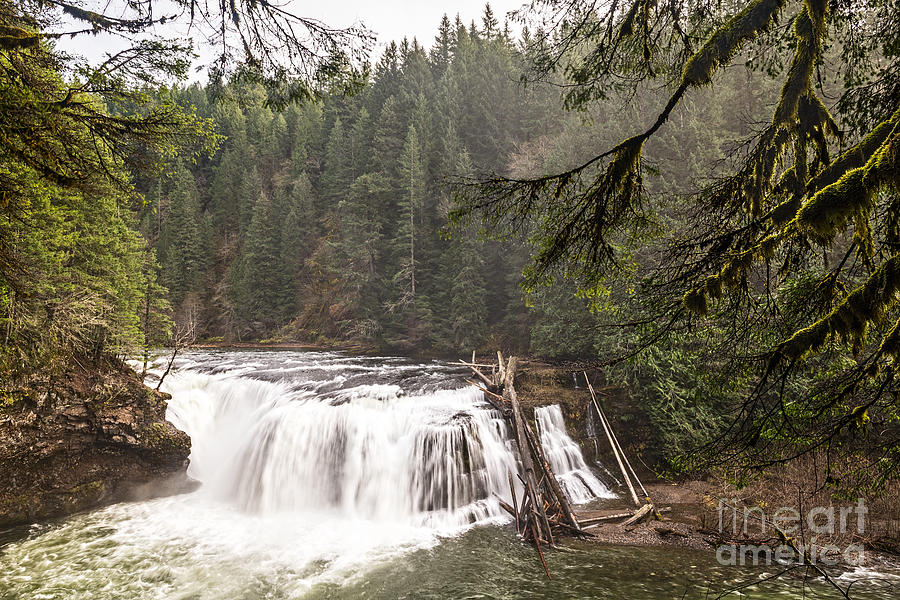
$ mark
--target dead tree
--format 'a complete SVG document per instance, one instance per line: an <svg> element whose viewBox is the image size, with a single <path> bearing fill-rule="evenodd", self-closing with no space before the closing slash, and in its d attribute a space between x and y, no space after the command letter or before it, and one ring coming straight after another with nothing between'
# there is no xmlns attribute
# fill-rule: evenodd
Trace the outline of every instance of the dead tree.
<svg viewBox="0 0 900 600"><path fill-rule="evenodd" d="M597 400L593 387L588 383L593 405L603 425L617 461L628 485L631 496L637 508L631 512L594 519L590 522L579 522L544 453L541 444L522 410L514 384L518 360L513 356L506 362L498 350L496 364L478 363L474 353L471 362L460 360L459 364L469 368L480 382L466 380L484 393L486 401L501 413L511 430L518 449L519 472L517 476L524 489L520 503L516 497L512 475L510 473L510 489L513 505L500 500L500 506L514 518L517 532L524 540L535 544L548 578L550 574L543 556L542 545L554 547L558 538L565 535L583 537L592 535L586 529L601 521L626 518L625 525L632 525L659 515L635 473ZM631 479L637 482L645 497L645 503L640 503Z"/></svg>
<svg viewBox="0 0 900 600"><path fill-rule="evenodd" d="M525 541L535 544L548 578L550 574L543 556L543 546L554 547L558 537L564 535L584 537L591 535L580 526L573 510L544 454L539 441L531 425L524 415L514 385L517 366L516 356L504 361L502 354L498 352L496 365L478 364L473 357L472 362L459 361L471 370L481 383L468 382L483 391L488 402L502 414L511 430L518 449L519 474L518 478L524 489L521 504L517 500L512 478L510 473L510 492L512 496L513 506L501 501L501 505L515 520L517 531Z"/></svg>

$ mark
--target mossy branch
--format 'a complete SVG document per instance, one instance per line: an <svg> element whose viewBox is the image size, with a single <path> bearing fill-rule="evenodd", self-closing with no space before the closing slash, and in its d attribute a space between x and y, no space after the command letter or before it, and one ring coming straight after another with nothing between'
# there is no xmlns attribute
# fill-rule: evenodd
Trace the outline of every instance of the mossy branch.
<svg viewBox="0 0 900 600"><path fill-rule="evenodd" d="M830 338L837 337L843 341L850 341L856 351L861 348L869 325L880 320L887 311L895 305L900 291L900 253L886 261L860 286L851 293L827 315L805 328L800 330L777 347L770 360L768 371L772 370L787 360L800 360L823 347Z"/></svg>
<svg viewBox="0 0 900 600"><path fill-rule="evenodd" d="M682 77L682 82L692 87L709 84L716 70L729 63L745 43L753 39L771 25L785 4L785 0L756 0L747 6L709 37L702 47L686 63Z"/></svg>

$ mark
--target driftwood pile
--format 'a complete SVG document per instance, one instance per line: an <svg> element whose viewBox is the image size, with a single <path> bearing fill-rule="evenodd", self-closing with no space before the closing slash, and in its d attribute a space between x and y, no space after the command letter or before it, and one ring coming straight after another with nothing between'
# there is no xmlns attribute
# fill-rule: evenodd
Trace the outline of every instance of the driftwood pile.
<svg viewBox="0 0 900 600"><path fill-rule="evenodd" d="M514 518L517 531L523 539L535 545L548 578L550 574L543 553L542 546L556 547L556 539L562 536L588 537L592 534L586 529L596 523L580 523L544 454L543 449L531 425L524 415L514 385L518 359L511 356L507 362L498 350L496 364L477 363L474 352L470 363L462 360L458 364L468 367L481 382L467 381L472 385L482 390L487 401L502 414L509 424L518 447L520 473L516 474L525 490L520 501L517 497L512 473L509 474L510 494L513 501L513 507L501 500L500 505ZM588 380L593 405L596 410L637 509L633 512L610 516L609 519L625 518L628 526L659 515L658 514L621 448L598 402L593 388ZM646 500L644 504L639 500L632 482L632 477L638 483Z"/></svg>

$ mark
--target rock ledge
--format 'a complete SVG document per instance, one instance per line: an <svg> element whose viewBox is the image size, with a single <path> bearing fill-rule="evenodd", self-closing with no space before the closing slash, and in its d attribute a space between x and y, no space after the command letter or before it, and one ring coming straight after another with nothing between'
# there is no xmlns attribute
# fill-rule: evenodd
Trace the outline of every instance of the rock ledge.
<svg viewBox="0 0 900 600"><path fill-rule="evenodd" d="M76 365L60 376L36 376L9 388L0 381L0 528L65 515L114 502L179 492L191 487L185 472L190 448L190 438L164 419L169 395L157 392L143 385L135 373L120 363L106 361L86 368Z"/></svg>

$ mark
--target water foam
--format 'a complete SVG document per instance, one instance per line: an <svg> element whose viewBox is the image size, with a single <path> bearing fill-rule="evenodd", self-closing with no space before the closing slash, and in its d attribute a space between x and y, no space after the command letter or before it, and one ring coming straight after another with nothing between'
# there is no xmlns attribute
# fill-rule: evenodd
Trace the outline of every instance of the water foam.
<svg viewBox="0 0 900 600"><path fill-rule="evenodd" d="M558 405L535 408L535 417L541 444L548 462L556 475L564 491L571 501L577 503L585 503L597 497L610 498L615 496L591 471L586 464L579 446L567 433L562 412Z"/></svg>
<svg viewBox="0 0 900 600"><path fill-rule="evenodd" d="M318 584L345 584L370 570L414 550L431 547L476 525L508 521L497 499L510 501L508 475L516 471L515 449L502 417L445 365L419 365L330 354L194 352L181 356L162 387L171 394L167 418L193 438L189 474L203 484L197 492L180 496L117 505L72 517L61 523L36 527L30 537L4 546L0 592L14 590L18 597L84 599L114 595L120 599L299 597ZM555 438L566 431L541 427L545 448L555 448ZM166 363L161 359L153 365L158 378Z"/></svg>

